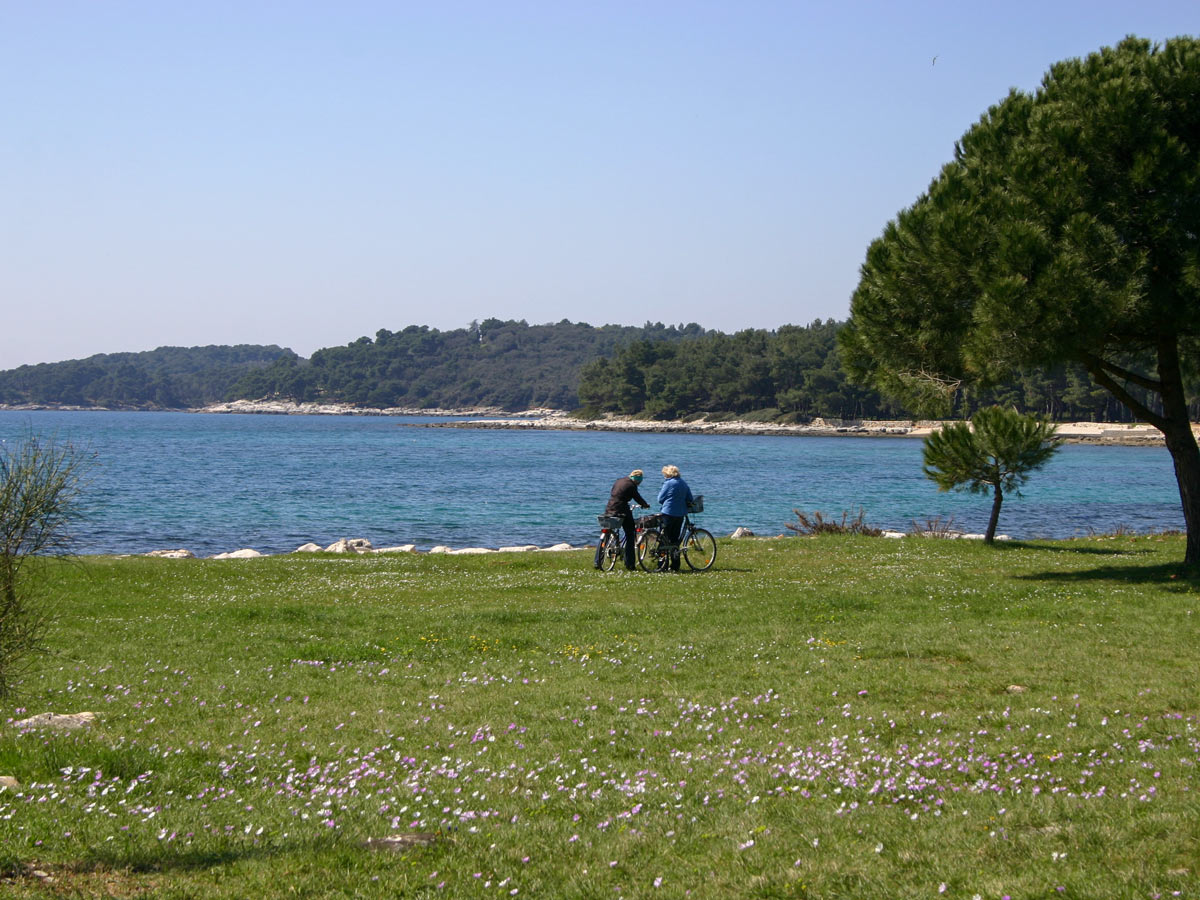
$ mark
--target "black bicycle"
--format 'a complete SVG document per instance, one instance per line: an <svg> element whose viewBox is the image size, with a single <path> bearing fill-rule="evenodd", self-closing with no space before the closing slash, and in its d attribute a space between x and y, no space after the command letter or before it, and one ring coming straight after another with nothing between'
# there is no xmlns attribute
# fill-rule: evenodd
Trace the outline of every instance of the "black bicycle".
<svg viewBox="0 0 1200 900"><path fill-rule="evenodd" d="M602 571L612 571L624 558L625 540L622 517L616 516L598 515L597 519L602 531L598 543L598 557ZM635 519L635 535L643 532L645 525L648 521L657 521L657 516L646 516Z"/></svg>
<svg viewBox="0 0 1200 900"><path fill-rule="evenodd" d="M695 525L690 515L702 512L704 508L703 495L699 495L689 504L680 533L680 542L676 544L667 541L660 528L646 528L638 539L637 554L639 564L645 571L656 572L667 571L670 567L672 554L677 552L693 571L706 571L714 564L717 552L716 540L710 532Z"/></svg>

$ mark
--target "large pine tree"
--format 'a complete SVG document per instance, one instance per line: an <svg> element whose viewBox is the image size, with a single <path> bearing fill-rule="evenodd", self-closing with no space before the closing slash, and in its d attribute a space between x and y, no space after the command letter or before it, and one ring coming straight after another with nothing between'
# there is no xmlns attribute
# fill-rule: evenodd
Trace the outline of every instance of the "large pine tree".
<svg viewBox="0 0 1200 900"><path fill-rule="evenodd" d="M851 374L925 409L943 405L961 383L1004 380L1020 366L1076 362L1138 417L1160 429L1173 459L1188 533L1186 563L1200 565L1200 455L1188 416L1185 376L1200 363L1200 40L1184 36L1157 46L1133 37L1091 55L1054 64L1035 93L1012 92L962 137L952 160L911 208L901 213L869 248L841 344Z"/></svg>

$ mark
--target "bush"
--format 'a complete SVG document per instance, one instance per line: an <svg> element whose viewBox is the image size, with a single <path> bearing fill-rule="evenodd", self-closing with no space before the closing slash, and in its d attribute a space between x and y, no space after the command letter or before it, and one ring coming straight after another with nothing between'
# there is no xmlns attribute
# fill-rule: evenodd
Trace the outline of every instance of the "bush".
<svg viewBox="0 0 1200 900"><path fill-rule="evenodd" d="M47 558L66 554L71 541L70 527L78 517L82 482L89 460L73 444L29 435L14 444L0 443L0 699L12 695L17 678L28 666L34 654L41 649L49 621L48 601L38 590L38 569Z"/></svg>
<svg viewBox="0 0 1200 900"><path fill-rule="evenodd" d="M828 519L820 511L816 511L810 516L802 510L794 509L793 513L797 516L797 523L784 523L788 529L803 535L838 534L855 534L871 536L882 536L882 530L866 523L864 510L861 506L855 519L849 519L849 511L843 512L840 520Z"/></svg>
<svg viewBox="0 0 1200 900"><path fill-rule="evenodd" d="M927 519L922 523L912 520L909 533L915 536L942 538L956 537L961 533L955 529L955 520L952 516L944 519L940 515Z"/></svg>
<svg viewBox="0 0 1200 900"><path fill-rule="evenodd" d="M739 418L744 421L759 423L771 423L777 421L781 414L779 408L765 408L746 413Z"/></svg>

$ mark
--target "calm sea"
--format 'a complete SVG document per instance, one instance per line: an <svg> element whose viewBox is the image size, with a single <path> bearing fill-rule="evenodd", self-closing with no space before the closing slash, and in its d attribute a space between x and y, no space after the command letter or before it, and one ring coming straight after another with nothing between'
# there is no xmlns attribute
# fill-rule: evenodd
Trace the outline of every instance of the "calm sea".
<svg viewBox="0 0 1200 900"><path fill-rule="evenodd" d="M674 462L707 506L699 521L720 537L743 525L760 534L781 534L796 508L836 515L864 507L868 523L899 531L938 515L966 531L984 530L991 498L961 493L940 493L921 471L921 441L914 439L632 434L411 427L421 419L118 412L0 411L0 439L12 440L31 430L86 446L95 457L76 549L85 553L133 553L184 546L200 556L247 547L267 553L287 552L310 540L325 545L343 537L366 537L378 546L414 543L422 550L441 543L457 547L590 542L613 480L638 466L648 472L643 494L653 503L662 465ZM1033 476L1020 497L1006 498L999 530L1016 538L1063 537L1126 526L1140 531L1184 527L1170 456L1161 448L1066 446L1046 468Z"/></svg>

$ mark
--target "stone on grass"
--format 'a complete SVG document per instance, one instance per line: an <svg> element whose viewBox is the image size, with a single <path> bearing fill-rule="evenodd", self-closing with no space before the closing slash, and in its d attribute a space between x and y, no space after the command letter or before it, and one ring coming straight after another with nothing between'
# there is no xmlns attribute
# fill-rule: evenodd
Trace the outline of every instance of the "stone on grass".
<svg viewBox="0 0 1200 900"><path fill-rule="evenodd" d="M742 538L753 537L755 536L754 532L750 529L746 527L739 527L729 536L732 538L738 539Z"/></svg>
<svg viewBox="0 0 1200 900"><path fill-rule="evenodd" d="M1012 684L1006 687L1006 693L1013 694L1019 694L1024 693L1028 690L1025 686L1014 684Z"/></svg>
<svg viewBox="0 0 1200 900"><path fill-rule="evenodd" d="M297 548L294 552L299 553L309 553L322 552L324 548L313 542L308 542Z"/></svg>
<svg viewBox="0 0 1200 900"><path fill-rule="evenodd" d="M568 551L574 549L569 543L560 543L544 548L538 548L543 552L551 552Z"/></svg>
<svg viewBox="0 0 1200 900"><path fill-rule="evenodd" d="M215 555L209 558L217 560L228 559L246 559L263 557L262 553L253 549L245 548L234 551Z"/></svg>
<svg viewBox="0 0 1200 900"><path fill-rule="evenodd" d="M42 713L13 723L15 727L25 729L47 729L59 731L70 730L77 730L93 724L96 720L95 712L88 711L71 714L58 714L51 712Z"/></svg>
<svg viewBox="0 0 1200 900"><path fill-rule="evenodd" d="M427 552L430 554L446 554L452 552L452 548L444 545L438 545L432 548Z"/></svg>
<svg viewBox="0 0 1200 900"><path fill-rule="evenodd" d="M193 553L186 549L168 549L151 551L145 554L147 557L178 559L190 559L195 558Z"/></svg>
<svg viewBox="0 0 1200 900"><path fill-rule="evenodd" d="M386 553L412 553L416 552L416 548L415 544L407 544L380 548L375 548L372 552L377 554Z"/></svg>
<svg viewBox="0 0 1200 900"><path fill-rule="evenodd" d="M363 846L371 850L401 852L413 847L434 845L438 838L437 832L413 832L404 834L392 835L381 838L368 838L363 841Z"/></svg>
<svg viewBox="0 0 1200 900"><path fill-rule="evenodd" d="M906 536L904 532L890 531L883 531L880 536L886 539L900 539Z"/></svg>
<svg viewBox="0 0 1200 900"><path fill-rule="evenodd" d="M499 548L498 552L526 552L535 551L538 549L537 545L522 545L518 546L507 546Z"/></svg>

